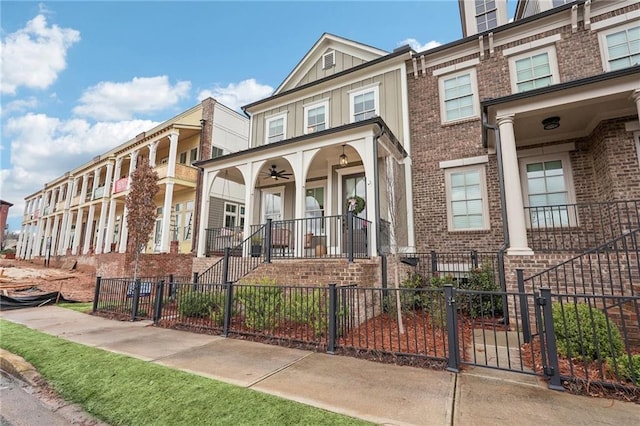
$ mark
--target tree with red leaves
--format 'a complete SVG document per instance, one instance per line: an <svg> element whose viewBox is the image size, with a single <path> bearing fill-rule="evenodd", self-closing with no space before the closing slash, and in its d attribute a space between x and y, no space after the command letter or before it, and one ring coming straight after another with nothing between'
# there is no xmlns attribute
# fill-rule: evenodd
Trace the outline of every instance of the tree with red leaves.
<svg viewBox="0 0 640 426"><path fill-rule="evenodd" d="M130 190L126 198L129 252L135 252L134 279L137 279L139 255L146 245L153 230L156 219L156 204L154 199L159 190L157 173L152 169L147 161L142 160L131 176L131 183Z"/></svg>

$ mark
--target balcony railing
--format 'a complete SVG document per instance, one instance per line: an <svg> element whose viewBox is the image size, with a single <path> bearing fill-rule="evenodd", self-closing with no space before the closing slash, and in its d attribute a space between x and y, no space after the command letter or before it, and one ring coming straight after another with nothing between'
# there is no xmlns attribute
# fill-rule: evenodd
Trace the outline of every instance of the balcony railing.
<svg viewBox="0 0 640 426"><path fill-rule="evenodd" d="M197 180L197 175L198 171L194 168L186 165L180 164L175 164L175 178L185 181L195 183ZM168 164L163 164L158 166L154 169L158 175L158 178L161 179L166 178L168 174Z"/></svg>
<svg viewBox="0 0 640 426"><path fill-rule="evenodd" d="M129 177L124 177L117 180L116 180L114 188L114 194L120 193L126 191L127 189Z"/></svg>
<svg viewBox="0 0 640 426"><path fill-rule="evenodd" d="M93 200L104 197L105 191L105 187L103 184L103 186L96 188L96 189L93 194Z"/></svg>
<svg viewBox="0 0 640 426"><path fill-rule="evenodd" d="M530 247L535 251L583 251L603 244L640 227L640 200L584 203L551 206L525 207L525 216L529 227L528 234Z"/></svg>

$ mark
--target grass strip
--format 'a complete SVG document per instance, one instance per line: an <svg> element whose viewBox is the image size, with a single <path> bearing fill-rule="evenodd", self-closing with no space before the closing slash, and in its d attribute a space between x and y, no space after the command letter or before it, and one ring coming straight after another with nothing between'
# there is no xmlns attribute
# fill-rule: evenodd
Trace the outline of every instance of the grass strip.
<svg viewBox="0 0 640 426"><path fill-rule="evenodd" d="M87 313L93 310L93 303L91 302L83 302L79 303L75 302L74 303L66 302L61 302L56 305L56 306L72 310L83 313Z"/></svg>
<svg viewBox="0 0 640 426"><path fill-rule="evenodd" d="M48 382L64 399L81 405L87 412L112 425L236 425L240 424L281 425L297 424L338 425L368 424L362 421L252 390L236 386L129 357L74 343L0 319L0 347L22 357L34 366Z"/></svg>

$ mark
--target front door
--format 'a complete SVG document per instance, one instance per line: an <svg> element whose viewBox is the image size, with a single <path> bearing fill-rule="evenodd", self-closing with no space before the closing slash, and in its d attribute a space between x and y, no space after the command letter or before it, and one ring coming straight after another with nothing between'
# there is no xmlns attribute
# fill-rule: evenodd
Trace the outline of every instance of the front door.
<svg viewBox="0 0 640 426"><path fill-rule="evenodd" d="M268 218L274 221L278 221L283 219L283 209L284 191L284 187L277 188L262 189L263 200L262 207L264 224Z"/></svg>
<svg viewBox="0 0 640 426"><path fill-rule="evenodd" d="M350 198L357 196L366 201L366 181L364 173L359 173L359 174L343 176L343 192L342 209L345 214L348 211L347 202ZM366 202L363 210L356 215L362 218L367 218L366 209Z"/></svg>

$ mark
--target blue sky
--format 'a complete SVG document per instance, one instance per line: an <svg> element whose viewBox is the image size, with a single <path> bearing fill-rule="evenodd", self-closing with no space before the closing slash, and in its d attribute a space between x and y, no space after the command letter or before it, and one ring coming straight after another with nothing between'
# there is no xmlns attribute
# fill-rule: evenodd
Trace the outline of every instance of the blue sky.
<svg viewBox="0 0 640 426"><path fill-rule="evenodd" d="M204 97L211 96L233 108L267 96L276 88L325 31L389 51L403 44L411 44L417 50L457 40L462 36L456 0L399 2L363 1L321 2L300 1L282 2L222 2L206 1L184 2L88 2L82 1L18 2L4 1L0 2L0 17L2 45L0 183L0 198L14 204L10 211L9 231L19 230L25 197L41 189L44 184L139 133L195 105ZM510 17L516 3L510 2Z"/></svg>

